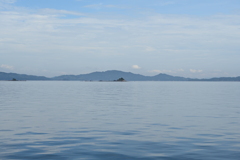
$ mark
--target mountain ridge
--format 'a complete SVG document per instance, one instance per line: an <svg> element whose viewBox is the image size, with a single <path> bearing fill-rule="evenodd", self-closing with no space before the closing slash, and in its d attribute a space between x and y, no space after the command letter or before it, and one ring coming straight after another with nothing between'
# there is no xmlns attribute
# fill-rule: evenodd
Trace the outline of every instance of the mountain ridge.
<svg viewBox="0 0 240 160"><path fill-rule="evenodd" d="M49 78L42 76L29 75L25 74L9 73L4 72L0 72L0 80L12 80L14 78L18 80L49 80L52 78Z"/></svg>
<svg viewBox="0 0 240 160"><path fill-rule="evenodd" d="M162 73L158 74L154 76L146 76L129 72L125 72L116 70L107 70L109 71L104 71L102 72L98 71L90 73L85 74L73 75L63 75L57 76L50 78L43 76L39 76L23 74L11 73L0 72L0 80L11 80L14 78L18 80L42 80L47 81L45 80L52 81L50 80L61 81L113 81L118 79L122 77L123 78L127 81L240 81L240 76L236 77L217 77L206 79L187 78L178 76L174 76Z"/></svg>

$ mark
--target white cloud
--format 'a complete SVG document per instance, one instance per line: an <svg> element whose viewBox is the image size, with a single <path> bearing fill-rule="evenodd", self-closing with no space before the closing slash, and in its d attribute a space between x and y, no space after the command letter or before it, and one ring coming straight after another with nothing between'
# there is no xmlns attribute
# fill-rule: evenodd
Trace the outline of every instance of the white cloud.
<svg viewBox="0 0 240 160"><path fill-rule="evenodd" d="M17 1L15 0L0 0L0 3L15 3Z"/></svg>
<svg viewBox="0 0 240 160"><path fill-rule="evenodd" d="M161 2L157 3L161 6L164 6L176 4L174 1L166 1L165 2Z"/></svg>
<svg viewBox="0 0 240 160"><path fill-rule="evenodd" d="M15 68L13 66L2 64L0 67L6 69L13 70Z"/></svg>
<svg viewBox="0 0 240 160"><path fill-rule="evenodd" d="M16 0L0 0L0 9L8 9L12 8L12 4L16 2Z"/></svg>
<svg viewBox="0 0 240 160"><path fill-rule="evenodd" d="M175 73L184 72L184 69L180 69L170 70L162 69L164 70L152 70L148 72L155 73Z"/></svg>
<svg viewBox="0 0 240 160"><path fill-rule="evenodd" d="M173 71L171 70L152 70L149 72L156 73L173 73Z"/></svg>
<svg viewBox="0 0 240 160"><path fill-rule="evenodd" d="M65 15L63 14L68 15L73 15L80 16L85 15L83 13L70 11L64 10L60 10L54 9L47 8L40 10L40 13L45 14L51 14L49 15L53 14L60 15L58 14L63 15L61 14Z"/></svg>
<svg viewBox="0 0 240 160"><path fill-rule="evenodd" d="M133 65L132 68L135 69L139 69L142 68L137 65Z"/></svg>
<svg viewBox="0 0 240 160"><path fill-rule="evenodd" d="M150 52L157 50L156 49L152 47L148 46L145 48L145 51Z"/></svg>
<svg viewBox="0 0 240 160"><path fill-rule="evenodd" d="M179 69L176 71L180 72L184 72L184 69Z"/></svg>
<svg viewBox="0 0 240 160"><path fill-rule="evenodd" d="M202 70L190 69L190 72L195 73L200 73L204 71Z"/></svg>
<svg viewBox="0 0 240 160"><path fill-rule="evenodd" d="M95 4L84 6L87 8L99 9L104 8L117 8L117 6L113 5L104 5L101 3L97 4Z"/></svg>

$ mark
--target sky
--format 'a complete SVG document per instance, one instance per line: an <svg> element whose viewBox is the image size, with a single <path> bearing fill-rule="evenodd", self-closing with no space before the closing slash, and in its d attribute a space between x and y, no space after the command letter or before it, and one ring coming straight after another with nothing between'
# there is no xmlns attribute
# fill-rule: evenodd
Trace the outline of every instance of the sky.
<svg viewBox="0 0 240 160"><path fill-rule="evenodd" d="M227 77L231 77L240 76L240 0L113 0L4 0L0 0L0 72L7 72L45 76L50 77L69 74L79 75L97 71L118 70L151 76L161 73L177 76L196 78Z"/></svg>

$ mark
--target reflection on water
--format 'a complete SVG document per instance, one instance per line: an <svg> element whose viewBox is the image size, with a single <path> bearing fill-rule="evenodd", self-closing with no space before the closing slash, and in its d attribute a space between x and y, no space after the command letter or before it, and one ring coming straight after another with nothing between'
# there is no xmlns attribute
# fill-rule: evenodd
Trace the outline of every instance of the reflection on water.
<svg viewBox="0 0 240 160"><path fill-rule="evenodd" d="M121 83L115 82L27 82L0 82L0 159L77 159L130 160L137 159L158 160L217 159L237 160L240 156L240 98L240 83L226 82L127 82Z"/></svg>

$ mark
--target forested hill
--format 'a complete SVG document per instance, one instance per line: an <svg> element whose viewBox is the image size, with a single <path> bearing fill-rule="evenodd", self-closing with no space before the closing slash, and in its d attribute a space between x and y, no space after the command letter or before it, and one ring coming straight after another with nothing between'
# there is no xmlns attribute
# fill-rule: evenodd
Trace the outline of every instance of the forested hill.
<svg viewBox="0 0 240 160"><path fill-rule="evenodd" d="M107 81L112 81L117 79L121 77L125 79L127 81L187 81L188 79L189 78L171 76L166 74L159 74L155 76L144 76L139 74L135 74L130 72L125 72L114 70L110 70L112 71L99 72L95 72L87 74L73 75L65 75L52 78L54 80L71 80L90 81L100 81L98 80Z"/></svg>
<svg viewBox="0 0 240 160"><path fill-rule="evenodd" d="M50 80L52 79L43 76L39 76L29 75L24 74L10 73L0 72L0 80L10 80L14 79L19 80Z"/></svg>

